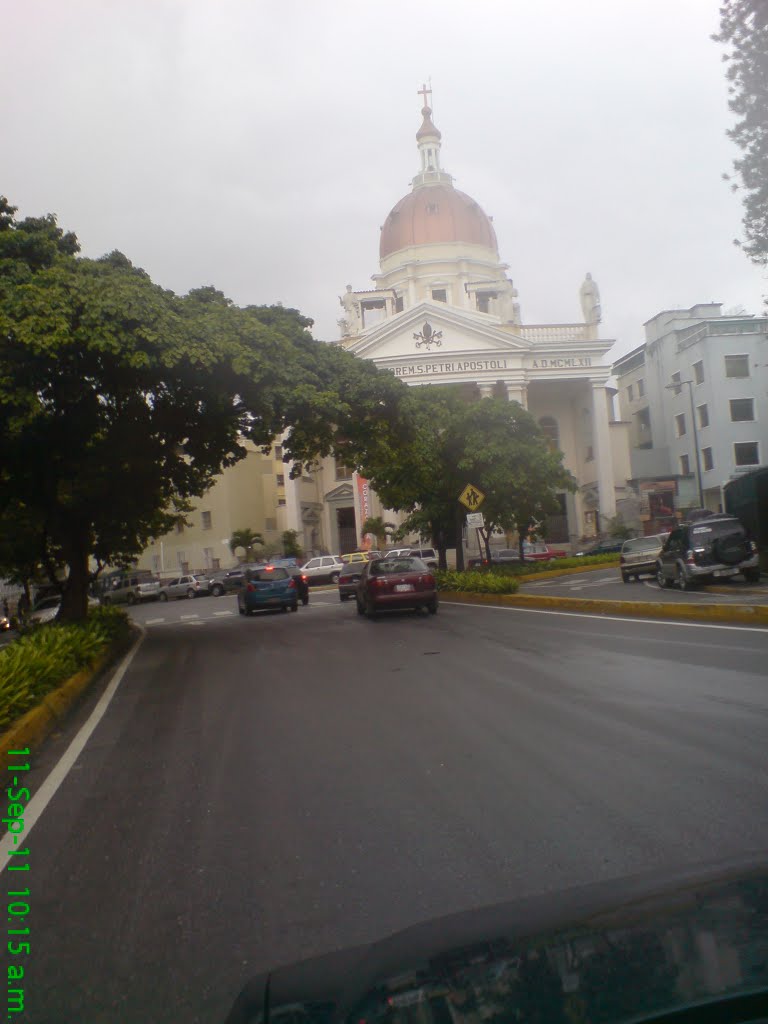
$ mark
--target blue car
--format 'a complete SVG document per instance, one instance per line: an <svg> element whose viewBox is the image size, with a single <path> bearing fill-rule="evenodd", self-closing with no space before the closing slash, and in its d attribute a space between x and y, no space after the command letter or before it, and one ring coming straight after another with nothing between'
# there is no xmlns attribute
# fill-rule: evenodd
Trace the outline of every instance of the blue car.
<svg viewBox="0 0 768 1024"><path fill-rule="evenodd" d="M280 608L284 612L289 609L293 612L298 611L298 591L295 582L288 569L271 565L260 567L246 571L244 585L237 593L238 609L241 615L250 615L257 611L263 611Z"/></svg>

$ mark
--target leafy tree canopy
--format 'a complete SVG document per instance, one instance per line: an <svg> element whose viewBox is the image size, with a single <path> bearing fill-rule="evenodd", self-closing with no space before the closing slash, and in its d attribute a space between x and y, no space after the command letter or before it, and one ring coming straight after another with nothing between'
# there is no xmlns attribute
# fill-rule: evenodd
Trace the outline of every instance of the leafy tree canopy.
<svg viewBox="0 0 768 1024"><path fill-rule="evenodd" d="M734 183L734 188L743 190L744 220L744 240L740 244L750 259L760 265L768 264L768 4L763 0L724 0L720 8L720 32L712 38L729 48L722 58L726 62L730 109L737 115L736 124L726 132L742 152L742 156L734 161L734 168L740 184Z"/></svg>
<svg viewBox="0 0 768 1024"><path fill-rule="evenodd" d="M313 340L308 332L311 321L286 307L237 307L213 287L199 288L182 298L159 287L120 252L96 260L77 258L77 238L61 230L52 216L16 221L14 208L0 199L0 434L3 438L3 459L0 468L0 520L23 511L26 560L30 530L42 565L67 566L61 617L75 619L85 616L89 556L101 564L124 564L141 552L152 537L168 531L221 470L246 455L248 440L267 450L275 438L296 423L296 441L285 440L287 454L310 461L320 449L334 451L335 433L330 421L345 423L359 446L373 429L366 421L376 386L354 357ZM353 412L355 386L364 380L360 416ZM333 396L333 373L347 365L340 375L341 395Z"/></svg>

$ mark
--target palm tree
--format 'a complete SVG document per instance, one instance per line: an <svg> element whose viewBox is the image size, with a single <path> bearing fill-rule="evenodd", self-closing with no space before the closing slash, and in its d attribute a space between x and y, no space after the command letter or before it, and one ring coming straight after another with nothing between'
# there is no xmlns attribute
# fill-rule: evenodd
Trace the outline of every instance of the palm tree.
<svg viewBox="0 0 768 1024"><path fill-rule="evenodd" d="M381 516L367 518L362 526L361 532L363 537L367 534L372 534L376 539L377 543L377 547L386 547L387 536L395 531L395 525L389 522L385 522Z"/></svg>
<svg viewBox="0 0 768 1024"><path fill-rule="evenodd" d="M254 546L264 546L264 540L261 533L253 531L249 528L235 530L229 542L231 551L235 554L237 549L243 548L245 552L245 560L252 560L254 556Z"/></svg>

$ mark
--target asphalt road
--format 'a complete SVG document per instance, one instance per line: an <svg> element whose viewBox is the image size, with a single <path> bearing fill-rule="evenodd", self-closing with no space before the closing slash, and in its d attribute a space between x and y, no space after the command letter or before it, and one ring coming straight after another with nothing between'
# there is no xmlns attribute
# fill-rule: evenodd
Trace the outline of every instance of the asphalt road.
<svg viewBox="0 0 768 1024"><path fill-rule="evenodd" d="M553 596L664 603L709 604L768 604L768 580L764 577L760 584L748 584L740 577L720 581L715 585L699 587L683 592L676 587L661 589L655 579L649 576L643 576L624 585L618 567L563 576L546 580L537 580L534 576L523 579L520 592Z"/></svg>
<svg viewBox="0 0 768 1024"><path fill-rule="evenodd" d="M436 618L399 614L369 622L330 592L313 594L308 608L246 619L234 613L234 599L204 599L136 609L147 634L103 718L28 838L31 940L25 1020L38 1024L220 1021L248 976L270 966L372 939L435 915L652 869L671 869L768 848L768 680L768 630L645 622L443 604ZM99 694L39 756L28 781L34 793L96 701Z"/></svg>

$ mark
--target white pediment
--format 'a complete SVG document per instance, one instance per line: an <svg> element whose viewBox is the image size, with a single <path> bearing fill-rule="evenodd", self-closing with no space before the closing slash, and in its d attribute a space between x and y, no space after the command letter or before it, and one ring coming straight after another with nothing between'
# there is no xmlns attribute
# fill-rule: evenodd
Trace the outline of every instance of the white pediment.
<svg viewBox="0 0 768 1024"><path fill-rule="evenodd" d="M523 355L532 349L531 342L514 332L515 328L504 329L489 316L437 303L423 302L392 317L372 325L347 349L357 356L378 361L395 360L417 356L469 358L485 355Z"/></svg>
<svg viewBox="0 0 768 1024"><path fill-rule="evenodd" d="M353 489L352 484L347 481L336 486L326 493L323 499L327 502L340 502L344 501L352 503L353 499Z"/></svg>

